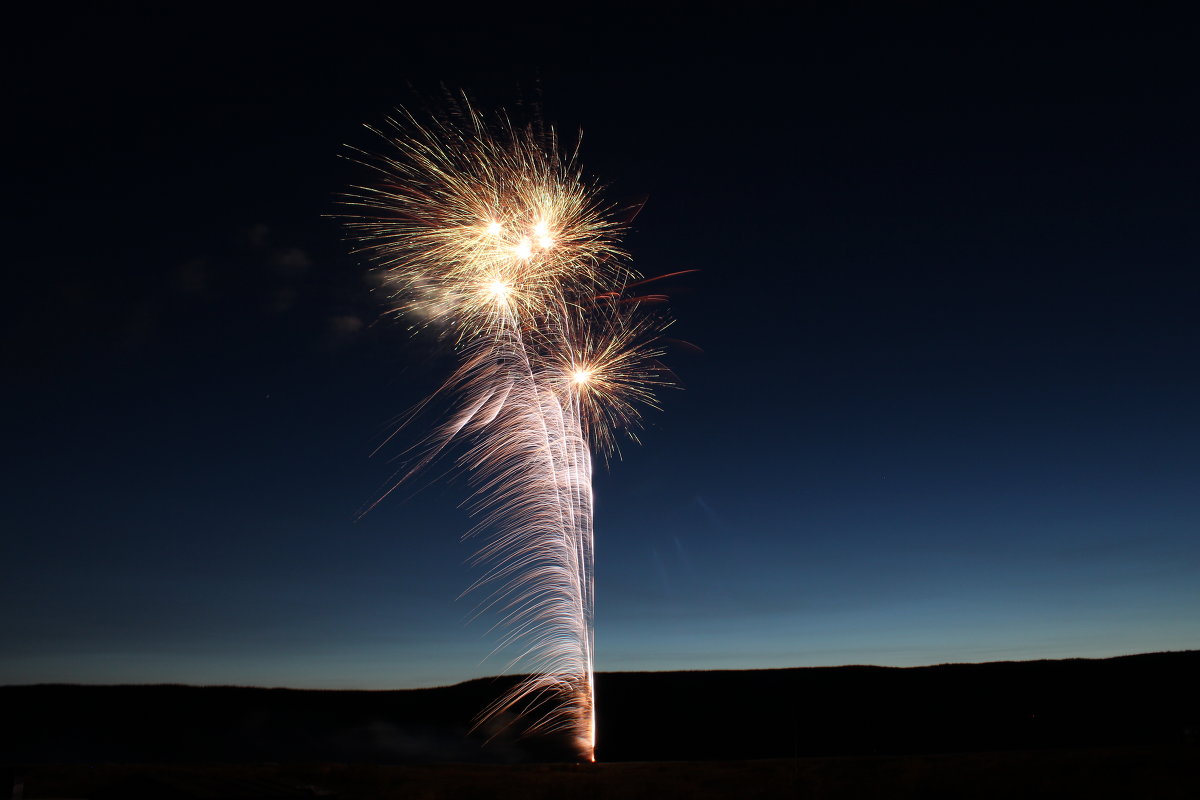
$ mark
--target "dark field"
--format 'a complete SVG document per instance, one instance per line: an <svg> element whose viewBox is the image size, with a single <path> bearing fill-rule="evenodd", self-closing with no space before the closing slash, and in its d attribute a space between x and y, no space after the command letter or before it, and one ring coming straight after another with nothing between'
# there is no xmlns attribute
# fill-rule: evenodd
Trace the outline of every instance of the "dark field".
<svg viewBox="0 0 1200 800"><path fill-rule="evenodd" d="M633 800L671 798L811 798L815 800L851 798L1185 798L1200 798L1200 747L1176 747L1030 751L890 757L834 757L740 761L490 765L482 764L396 765L141 766L137 765L71 766L42 765L26 774L25 796L31 798L228 798L309 797L427 799L522 798L616 798Z"/></svg>
<svg viewBox="0 0 1200 800"><path fill-rule="evenodd" d="M26 798L253 800L307 797L382 798L756 798L1000 798L1025 797L1200 798L1200 651L1101 659L950 665L914 668L849 667L707 672L598 674L600 764L576 764L560 739L522 735L519 719L487 735L471 731L471 718L515 678L476 680L450 687L402 691L314 691L230 687L57 685L0 687L0 772L22 778Z"/></svg>
<svg viewBox="0 0 1200 800"><path fill-rule="evenodd" d="M1185 651L1102 659L946 665L905 669L862 666L768 670L597 674L599 762L723 761L826 756L877 756L934 753L1169 745L1196 741L1200 725L1200 651ZM315 763L540 763L571 760L573 753L551 737L523 736L518 719L506 727L471 733L472 718L515 679L480 679L443 688L395 691L314 691L233 687L48 685L0 687L0 763Z"/></svg>

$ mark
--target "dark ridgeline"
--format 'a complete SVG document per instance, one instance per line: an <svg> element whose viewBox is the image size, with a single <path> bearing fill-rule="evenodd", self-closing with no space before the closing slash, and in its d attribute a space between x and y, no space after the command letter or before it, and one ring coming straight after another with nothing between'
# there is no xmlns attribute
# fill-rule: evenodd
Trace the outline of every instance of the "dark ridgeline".
<svg viewBox="0 0 1200 800"><path fill-rule="evenodd" d="M1013 749L1175 743L1196 737L1200 714L1200 650L1127 656L1101 660L1079 659L944 665L914 668L859 666L746 671L606 674L598 681L597 696L602 698L598 757L605 760L736 759L824 755L885 755Z"/></svg>
<svg viewBox="0 0 1200 800"><path fill-rule="evenodd" d="M858 666L769 670L597 674L599 755L601 761L717 760L774 758L809 755L872 755L1195 742L1200 721L1200 650L1092 660L1009 662L905 668ZM1 688L0 763L159 762L372 762L381 763L568 760L570 748L551 737L520 737L516 728L469 733L472 717L516 678L476 680L444 688L400 691L316 691L224 687L48 685Z"/></svg>

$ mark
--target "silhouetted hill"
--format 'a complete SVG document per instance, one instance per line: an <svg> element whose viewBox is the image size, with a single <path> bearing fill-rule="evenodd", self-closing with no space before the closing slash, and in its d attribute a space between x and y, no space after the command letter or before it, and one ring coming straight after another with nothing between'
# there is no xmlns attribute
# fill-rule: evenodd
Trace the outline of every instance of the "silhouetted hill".
<svg viewBox="0 0 1200 800"><path fill-rule="evenodd" d="M633 673L605 673L597 675L599 755L605 761L750 759L814 755L861 755L1158 744L1195 741L1200 725L1200 650L1103 659L959 664L912 668L857 666L763 670ZM473 716L516 678L480 679L444 688L397 691L318 691L224 687L47 685L0 687L0 762L350 762L517 761L561 759L568 752L551 738L520 738L516 729L502 731L485 747L485 733L468 733Z"/></svg>
<svg viewBox="0 0 1200 800"><path fill-rule="evenodd" d="M1178 742L1200 729L1200 650L1109 658L956 664L911 668L860 666L743 671L605 674L598 683L600 754L604 760L762 758L804 755L894 754L1070 746L1093 746Z"/></svg>

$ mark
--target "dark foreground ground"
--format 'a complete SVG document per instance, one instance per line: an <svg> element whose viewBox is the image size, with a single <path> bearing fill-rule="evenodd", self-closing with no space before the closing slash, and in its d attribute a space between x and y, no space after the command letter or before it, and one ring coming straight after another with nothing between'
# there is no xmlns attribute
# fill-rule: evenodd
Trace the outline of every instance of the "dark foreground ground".
<svg viewBox="0 0 1200 800"><path fill-rule="evenodd" d="M947 665L904 669L863 666L739 671L597 674L597 693L600 698L598 755L601 762L753 761L773 759L907 755L1195 745L1200 739L1200 650L1102 659ZM13 764L168 764L357 763L361 764L538 763L575 760L575 751L551 736L523 735L521 716L472 730L472 719L516 680L511 676L431 689L396 691L310 691L237 687L40 685L0 687L0 769Z"/></svg>
<svg viewBox="0 0 1200 800"><path fill-rule="evenodd" d="M598 674L600 764L579 764L560 736L522 735L521 717L498 721L494 730L471 730L472 717L515 681L512 676L432 689L399 691L307 691L245 687L128 686L0 686L0 800L10 796L114 800L286 800L298 798L584 798L807 798L1181 798L1200 799L1200 650L1103 659L951 665L899 669L863 666L748 671Z"/></svg>
<svg viewBox="0 0 1200 800"><path fill-rule="evenodd" d="M25 798L83 798L251 800L311 797L339 798L480 799L618 798L631 800L673 798L804 798L811 800L854 798L1185 798L1200 798L1200 747L1179 745L1174 746L1018 751L910 756L830 757L738 761L557 764L319 765L42 765L28 769L24 777Z"/></svg>

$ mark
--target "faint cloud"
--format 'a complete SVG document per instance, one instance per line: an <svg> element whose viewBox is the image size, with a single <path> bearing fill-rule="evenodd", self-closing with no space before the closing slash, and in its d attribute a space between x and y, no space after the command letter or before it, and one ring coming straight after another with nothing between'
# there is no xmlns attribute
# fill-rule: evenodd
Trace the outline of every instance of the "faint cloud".
<svg viewBox="0 0 1200 800"><path fill-rule="evenodd" d="M298 298L298 292L292 287L285 286L273 289L268 295L267 309L270 313L277 314L283 313L291 309L295 304Z"/></svg>
<svg viewBox="0 0 1200 800"><path fill-rule="evenodd" d="M155 306L149 302L142 302L122 318L119 333L119 343L120 349L127 353L141 351L149 345L157 333L159 326Z"/></svg>
<svg viewBox="0 0 1200 800"><path fill-rule="evenodd" d="M247 241L254 246L261 247L265 245L269 239L270 235L270 229L265 223L257 223L244 231Z"/></svg>
<svg viewBox="0 0 1200 800"><path fill-rule="evenodd" d="M331 316L327 319L325 336L321 349L335 349L348 344L365 326L364 321L358 316L354 314L341 314Z"/></svg>
<svg viewBox="0 0 1200 800"><path fill-rule="evenodd" d="M362 280L372 291L383 287L391 282L389 275L385 271L378 269L371 269L362 273Z"/></svg>
<svg viewBox="0 0 1200 800"><path fill-rule="evenodd" d="M340 336L347 336L352 335L361 330L364 326L362 319L355 315L349 314L344 315L335 315L329 319L329 329L331 333Z"/></svg>
<svg viewBox="0 0 1200 800"><path fill-rule="evenodd" d="M297 247L276 249L271 258L271 263L280 274L287 276L297 276L304 273L311 265L311 260L305 251Z"/></svg>
<svg viewBox="0 0 1200 800"><path fill-rule="evenodd" d="M699 494L694 497L696 505L704 512L704 514L715 528L723 528L723 525L711 507Z"/></svg>
<svg viewBox="0 0 1200 800"><path fill-rule="evenodd" d="M202 296L208 293L210 282L206 261L201 258L195 258L180 265L175 269L174 278L174 286L180 293L193 296Z"/></svg>

